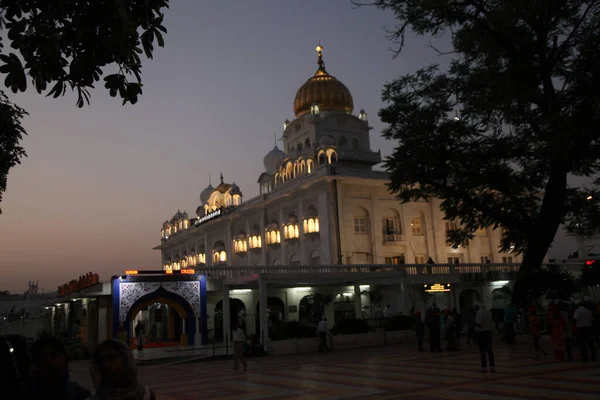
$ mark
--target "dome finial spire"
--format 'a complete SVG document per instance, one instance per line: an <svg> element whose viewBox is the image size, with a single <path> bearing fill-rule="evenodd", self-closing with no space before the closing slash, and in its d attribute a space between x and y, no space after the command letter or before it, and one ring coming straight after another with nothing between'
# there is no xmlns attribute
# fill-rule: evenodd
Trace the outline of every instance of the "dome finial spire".
<svg viewBox="0 0 600 400"><path fill-rule="evenodd" d="M324 68L325 66L322 55L323 48L320 43L320 40L316 49L316 50L318 54L318 64L320 68Z"/></svg>
<svg viewBox="0 0 600 400"><path fill-rule="evenodd" d="M209 174L209 186L211 186L211 174Z"/></svg>

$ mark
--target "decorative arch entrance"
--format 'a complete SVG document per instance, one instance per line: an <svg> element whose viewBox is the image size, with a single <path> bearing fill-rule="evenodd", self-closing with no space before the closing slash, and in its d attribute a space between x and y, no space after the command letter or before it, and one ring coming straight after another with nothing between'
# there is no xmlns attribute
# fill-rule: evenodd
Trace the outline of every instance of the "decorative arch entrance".
<svg viewBox="0 0 600 400"><path fill-rule="evenodd" d="M268 324L268 328L270 332L269 337L272 337L272 331L280 324L284 323L285 319L285 302L278 297L268 297L267 300L268 317L267 318ZM257 332L260 332L260 302L257 302L256 307L256 312L255 323L257 328Z"/></svg>
<svg viewBox="0 0 600 400"><path fill-rule="evenodd" d="M194 344L193 338L196 333L196 320L194 311L189 303L182 297L176 294L169 292L161 287L154 292L146 295L137 300L131 307L126 317L126 326L128 330L128 336L133 338L135 336L134 332L136 325L143 322L145 334L149 339L155 343L178 345Z"/></svg>
<svg viewBox="0 0 600 400"><path fill-rule="evenodd" d="M135 276L114 277L112 281L113 307L113 336L126 338L132 344L136 325L141 321L144 327L144 334L151 339L161 339L183 345L199 343L207 343L206 294L206 278L202 276L179 277L175 276Z"/></svg>

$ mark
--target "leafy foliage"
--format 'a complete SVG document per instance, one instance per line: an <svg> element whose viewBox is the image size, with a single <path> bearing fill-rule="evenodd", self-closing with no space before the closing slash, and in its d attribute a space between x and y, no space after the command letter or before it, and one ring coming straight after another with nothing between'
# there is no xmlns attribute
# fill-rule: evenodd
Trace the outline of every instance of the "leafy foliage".
<svg viewBox="0 0 600 400"><path fill-rule="evenodd" d="M102 78L106 69L110 67L110 73L104 77L103 84L112 97L119 96L126 103L135 104L142 93L142 55L152 59L155 43L162 48L164 44L163 33L167 33L164 26L162 10L168 7L168 0L109 0L87 1L61 0L0 0L0 31L7 34L0 36L0 74L4 75L4 85L14 93L26 91L30 80L38 93L56 98L64 95L68 88L77 92L77 106L82 107L90 101L90 91ZM1 130L2 142L7 144L0 149L0 193L5 192L7 172L26 154L18 145L24 132L19 123L25 112L7 102L6 96L2 92L3 121L11 121L15 129Z"/></svg>
<svg viewBox="0 0 600 400"><path fill-rule="evenodd" d="M402 49L408 28L418 35L440 36L446 33L451 36L451 51L442 54L453 54L448 71L441 71L437 64L401 77L384 86L383 99L387 105L380 112L381 119L388 124L383 136L398 143L392 155L386 159L386 167L391 173L390 189L402 202L438 198L447 219L459 221L459 227L449 233L449 243L454 246L468 244L479 227L502 228L502 250L525 253L515 287L515 302L520 303L526 294L523 277L539 268L560 224L565 223L573 229L592 231L600 224L596 184L589 189L567 187L567 176L595 177L600 171L600 103L597 99L600 80L600 0L541 0L519 1L489 0L376 0L372 4L393 12L399 22L389 37Z"/></svg>
<svg viewBox="0 0 600 400"><path fill-rule="evenodd" d="M7 177L9 169L20 163L21 158L27 155L24 150L19 144L26 132L21 124L22 119L27 114L24 110L11 103L3 91L0 91L0 203L2 199L2 195L6 188L7 182ZM2 213L0 208L0 214Z"/></svg>

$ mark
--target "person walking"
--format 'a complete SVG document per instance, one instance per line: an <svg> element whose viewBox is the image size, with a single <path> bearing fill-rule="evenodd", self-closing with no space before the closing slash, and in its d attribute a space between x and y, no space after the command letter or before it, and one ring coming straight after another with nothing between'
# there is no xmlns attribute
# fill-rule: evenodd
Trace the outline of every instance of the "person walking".
<svg viewBox="0 0 600 400"><path fill-rule="evenodd" d="M517 322L517 314L518 310L516 306L511 302L505 310L504 317L505 335L504 339L505 343L510 344L515 344L515 339L516 334L514 326Z"/></svg>
<svg viewBox="0 0 600 400"><path fill-rule="evenodd" d="M136 326L135 329L135 336L137 340L137 347L138 351L142 351L145 338L145 327L144 323L141 319Z"/></svg>
<svg viewBox="0 0 600 400"><path fill-rule="evenodd" d="M481 359L481 372L483 373L487 372L487 362L489 358L490 372L495 373L495 364L492 341L493 318L491 312L487 309L483 303L476 303L476 315L475 319L476 327L476 333Z"/></svg>
<svg viewBox="0 0 600 400"><path fill-rule="evenodd" d="M415 332L417 337L418 349L420 352L424 352L425 350L423 347L425 331L425 324L421 317L421 312L417 311L414 316L415 322Z"/></svg>
<svg viewBox="0 0 600 400"><path fill-rule="evenodd" d="M246 338L243 330L238 325L237 321L232 321L232 339L234 346L234 356L233 354L234 361L234 365L233 369L238 371L239 367L240 361L246 371L247 366L247 362L244 356L244 345L246 342Z"/></svg>
<svg viewBox="0 0 600 400"><path fill-rule="evenodd" d="M540 345L541 333L541 322L537 314L537 309L534 307L532 307L529 312L529 321L530 333L533 339L535 352L535 359L539 360L540 356L539 355L540 351L543 355L546 359L546 354L544 350Z"/></svg>
<svg viewBox="0 0 600 400"><path fill-rule="evenodd" d="M113 339L108 339L100 344L93 353L90 370L93 382L96 389L96 393L88 399L93 400L156 400L156 396L152 390L148 387L139 383L135 361L131 352L127 345L123 342Z"/></svg>
<svg viewBox="0 0 600 400"><path fill-rule="evenodd" d="M458 312L457 308L454 308L452 312L452 316L454 320L456 339L456 349L460 351L460 342L461 334L463 327L462 315Z"/></svg>
<svg viewBox="0 0 600 400"><path fill-rule="evenodd" d="M318 324L317 328L317 332L320 340L319 343L319 347L318 349L319 353L322 353L329 350L327 343L327 337L328 331L327 320L325 316L322 316L321 320Z"/></svg>
<svg viewBox="0 0 600 400"><path fill-rule="evenodd" d="M588 362L589 358L588 352L591 353L591 360L596 362L596 353L592 328L593 326L593 317L592 312L588 309L584 303L579 303L579 307L575 311L573 317L575 321L577 341L580 347L581 360L584 362Z"/></svg>

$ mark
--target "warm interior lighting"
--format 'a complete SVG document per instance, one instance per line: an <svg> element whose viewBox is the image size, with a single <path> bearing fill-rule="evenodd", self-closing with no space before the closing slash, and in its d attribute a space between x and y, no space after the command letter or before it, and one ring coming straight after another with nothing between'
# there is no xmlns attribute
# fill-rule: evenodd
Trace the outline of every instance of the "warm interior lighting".
<svg viewBox="0 0 600 400"><path fill-rule="evenodd" d="M312 217L304 220L304 232L305 234L309 234L318 233L319 231L319 222L318 217Z"/></svg>
<svg viewBox="0 0 600 400"><path fill-rule="evenodd" d="M138 271L136 270L126 270L125 273L127 275L137 275L138 273Z"/></svg>
<svg viewBox="0 0 600 400"><path fill-rule="evenodd" d="M262 238L259 234L250 236L249 241L249 248L252 249L258 249L262 247Z"/></svg>
<svg viewBox="0 0 600 400"><path fill-rule="evenodd" d="M311 291L312 289L312 287L298 287L294 289L296 289L296 291Z"/></svg>
<svg viewBox="0 0 600 400"><path fill-rule="evenodd" d="M299 238L299 228L298 224L289 224L284 226L284 236L286 240L295 239Z"/></svg>
<svg viewBox="0 0 600 400"><path fill-rule="evenodd" d="M269 229L266 233L267 244L277 244L281 243L281 235L279 230L273 229Z"/></svg>
<svg viewBox="0 0 600 400"><path fill-rule="evenodd" d="M234 289L230 291L232 292L231 293L235 294L248 293L252 291L252 289Z"/></svg>
<svg viewBox="0 0 600 400"><path fill-rule="evenodd" d="M171 274L174 272L171 270L166 270L165 273L167 274Z"/></svg>
<svg viewBox="0 0 600 400"><path fill-rule="evenodd" d="M239 239L234 241L234 251L237 253L242 253L247 252L248 248L248 244L246 240L244 239Z"/></svg>
<svg viewBox="0 0 600 400"><path fill-rule="evenodd" d="M370 289L370 285L360 285L359 288L361 291L364 290L368 290Z"/></svg>

